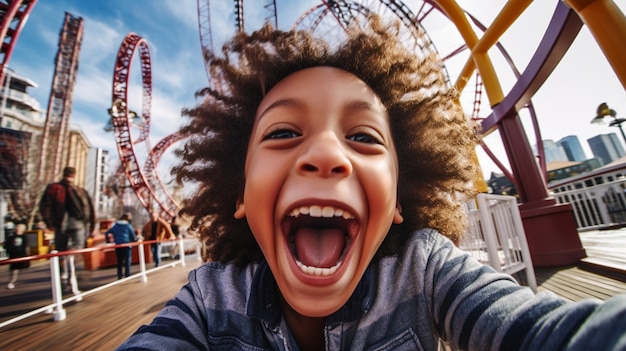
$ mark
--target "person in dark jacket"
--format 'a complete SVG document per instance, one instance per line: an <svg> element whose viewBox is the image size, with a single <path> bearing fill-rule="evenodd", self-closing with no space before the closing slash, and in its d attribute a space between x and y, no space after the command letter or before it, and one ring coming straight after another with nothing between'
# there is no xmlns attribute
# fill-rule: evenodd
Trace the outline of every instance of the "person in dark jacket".
<svg viewBox="0 0 626 351"><path fill-rule="evenodd" d="M58 251L75 250L84 248L86 239L95 230L95 212L93 202L85 189L75 185L76 169L72 167L65 167L63 171L63 179L58 182L48 184L42 196L39 207L40 213L47 227L55 232L54 239L55 249ZM72 291L75 295L79 294L75 272L74 255L68 255L68 260L64 255L60 257L61 264L62 278L67 279Z"/></svg>
<svg viewBox="0 0 626 351"><path fill-rule="evenodd" d="M137 237L135 231L130 223L131 219L131 213L125 213L120 218L113 226L106 231L105 235L107 243L113 242L118 245L137 241ZM129 245L124 247L116 247L115 249L117 260L117 273L118 279L122 279L122 268L124 265L124 276L126 277L130 276L130 271L132 259L132 249Z"/></svg>

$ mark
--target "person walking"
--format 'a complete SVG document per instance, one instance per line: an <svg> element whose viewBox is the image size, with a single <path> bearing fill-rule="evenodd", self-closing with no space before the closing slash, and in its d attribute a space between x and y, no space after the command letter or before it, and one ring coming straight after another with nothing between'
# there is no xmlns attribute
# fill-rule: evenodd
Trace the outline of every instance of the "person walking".
<svg viewBox="0 0 626 351"><path fill-rule="evenodd" d="M55 231L54 242L56 251L76 250L84 248L86 239L95 230L95 212L93 202L85 189L75 185L76 168L72 167L65 167L63 171L63 178L58 182L48 184L42 196L39 207L40 213L47 227ZM72 291L76 295L80 294L76 278L75 270L74 255L67 255L67 260L64 255L60 257L61 264L62 278L67 280Z"/></svg>
<svg viewBox="0 0 626 351"><path fill-rule="evenodd" d="M9 259L28 256L28 244L27 237L23 235L26 229L26 224L17 224L16 226L10 221L7 225L7 235L5 243L5 247L9 256ZM21 261L21 262L10 263L9 269L11 273L11 277L6 289L14 289L19 276L19 271L30 267L30 261Z"/></svg>
<svg viewBox="0 0 626 351"><path fill-rule="evenodd" d="M158 216L158 213L154 211L150 213L152 219L144 225L142 229L142 235L145 240L156 240L157 242L151 244L151 251L155 263L155 267L159 267L161 260L161 246L160 241L174 239L175 236L169 224L163 219Z"/></svg>
<svg viewBox="0 0 626 351"><path fill-rule="evenodd" d="M124 213L116 223L110 228L105 233L106 242L109 243L112 241L117 245L129 243L137 241L137 236L130 222L132 217L130 213ZM116 247L115 249L117 260L117 273L118 279L122 279L122 267L124 267L124 277L130 276L130 271L132 259L132 249L129 245L124 247Z"/></svg>

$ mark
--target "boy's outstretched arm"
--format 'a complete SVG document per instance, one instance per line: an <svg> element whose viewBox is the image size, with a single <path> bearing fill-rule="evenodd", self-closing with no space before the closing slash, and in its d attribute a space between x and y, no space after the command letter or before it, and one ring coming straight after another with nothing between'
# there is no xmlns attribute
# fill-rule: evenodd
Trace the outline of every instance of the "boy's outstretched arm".
<svg viewBox="0 0 626 351"><path fill-rule="evenodd" d="M571 302L546 291L535 294L528 288L519 286L505 275L493 271L490 267L480 264L439 235L434 244L426 276L433 276L433 285L426 290L431 292L433 318L441 336L460 349L479 350L626 350L626 295L618 295L604 302L590 299L578 302Z"/></svg>

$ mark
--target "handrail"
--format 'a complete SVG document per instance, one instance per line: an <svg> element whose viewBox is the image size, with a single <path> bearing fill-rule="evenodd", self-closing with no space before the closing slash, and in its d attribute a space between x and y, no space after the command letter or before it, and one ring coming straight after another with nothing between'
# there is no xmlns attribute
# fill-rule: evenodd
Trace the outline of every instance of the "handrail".
<svg viewBox="0 0 626 351"><path fill-rule="evenodd" d="M76 300L80 301L86 296L135 278L140 278L141 282L147 282L147 274L162 269L180 264L186 267L185 256L185 243L192 243L195 247L195 255L198 261L201 261L200 248L200 242L195 238L190 238L186 239L181 237L176 239L160 241L156 240L150 240L121 244L107 244L103 246L94 247L76 250L69 250L60 252L56 251L47 254L35 255L9 259L0 260L0 265L4 265L13 263L46 259L50 259L50 271L52 295L52 303L41 307L0 323L0 328L4 327L29 317L42 313L52 313L54 321L61 321L67 318L67 314L63 307L64 304ZM59 261L59 257L79 254L97 251L101 251L124 247L133 247L138 246L140 272L124 278L97 287L63 299L62 296L62 289ZM177 242L179 247L179 259L150 269L146 269L145 261L144 246L157 243L164 244Z"/></svg>

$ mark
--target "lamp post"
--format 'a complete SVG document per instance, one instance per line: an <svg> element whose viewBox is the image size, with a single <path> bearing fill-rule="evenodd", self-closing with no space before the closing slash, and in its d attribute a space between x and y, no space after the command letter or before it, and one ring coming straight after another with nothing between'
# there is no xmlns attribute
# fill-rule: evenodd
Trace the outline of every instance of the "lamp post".
<svg viewBox="0 0 626 351"><path fill-rule="evenodd" d="M608 107L607 103L603 102L598 106L596 114L598 114L591 121L592 124L605 124L605 117L609 116L614 119L609 123L609 126L614 126L618 127L620 131L624 141L626 144L626 135L622 127L622 123L626 122L626 119L622 118L617 118L616 116L617 112L614 110Z"/></svg>

